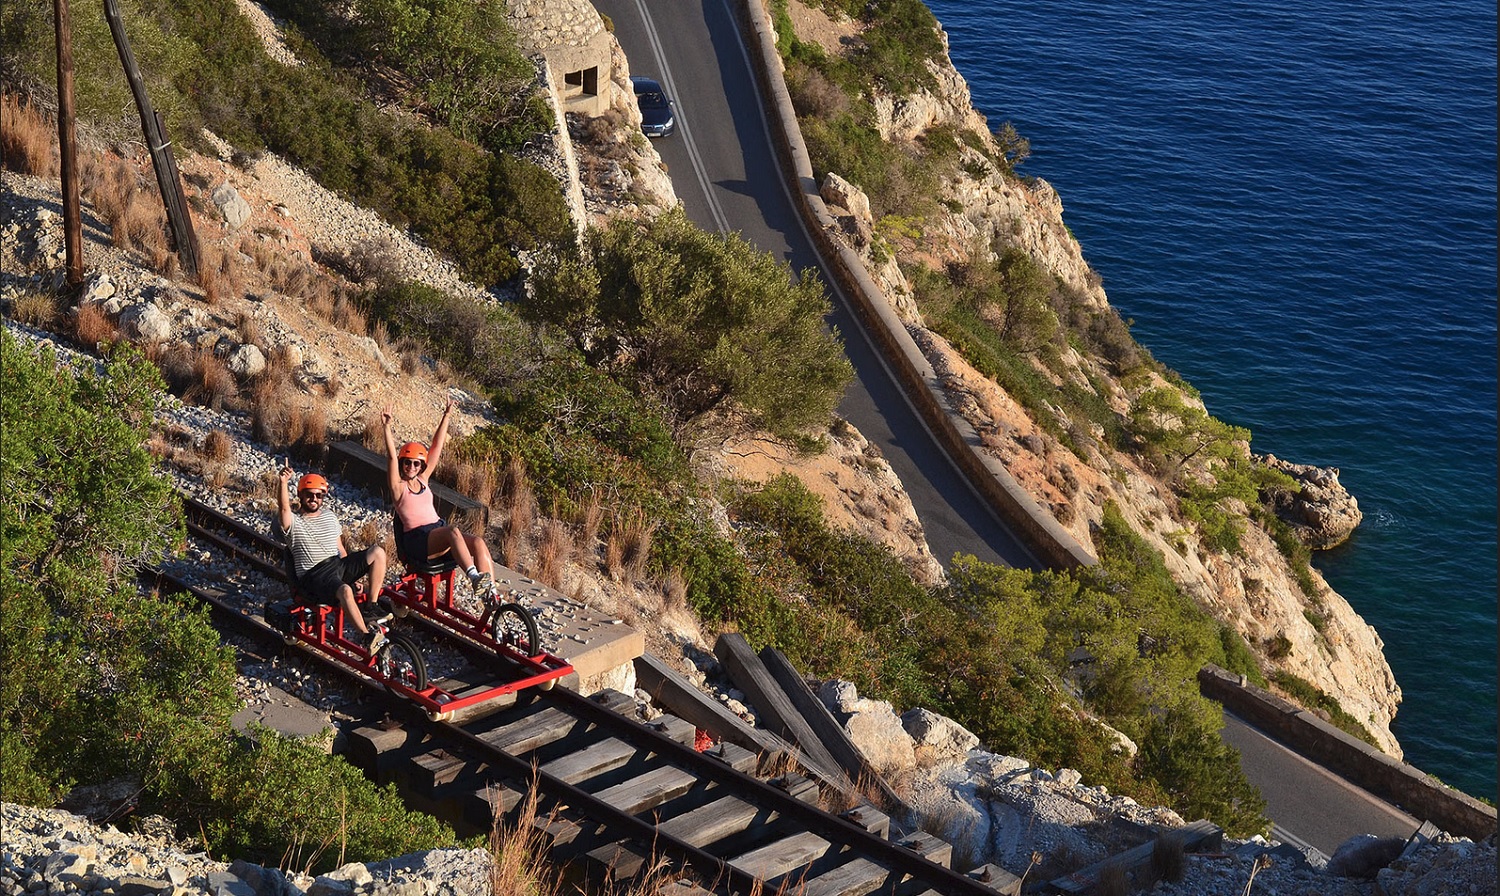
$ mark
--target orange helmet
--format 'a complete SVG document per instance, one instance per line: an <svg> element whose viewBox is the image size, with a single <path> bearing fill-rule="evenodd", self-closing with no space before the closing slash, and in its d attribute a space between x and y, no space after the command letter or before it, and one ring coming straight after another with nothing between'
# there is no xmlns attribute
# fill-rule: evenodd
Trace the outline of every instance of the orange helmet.
<svg viewBox="0 0 1500 896"><path fill-rule="evenodd" d="M301 477L297 486L297 490L299 494L305 491L316 491L327 492L329 487L326 479L321 475L314 473L310 473Z"/></svg>
<svg viewBox="0 0 1500 896"><path fill-rule="evenodd" d="M420 461L423 468L426 466L427 454L427 450L426 446L419 442L412 441L404 444L398 449L398 460L409 460L414 459Z"/></svg>

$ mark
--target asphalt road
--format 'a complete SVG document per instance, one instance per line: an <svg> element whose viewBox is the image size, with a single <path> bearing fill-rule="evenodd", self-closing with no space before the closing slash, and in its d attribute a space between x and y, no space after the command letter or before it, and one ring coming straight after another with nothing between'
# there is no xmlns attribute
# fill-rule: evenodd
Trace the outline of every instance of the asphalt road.
<svg viewBox="0 0 1500 896"><path fill-rule="evenodd" d="M779 172L747 55L740 44L731 11L725 0L701 0L687 3L662 0L600 0L594 5L614 22L616 35L630 60L631 73L658 78L676 104L678 126L675 135L654 141L690 219L703 228L740 234L758 248L788 262L797 272L810 267L831 287ZM858 378L844 395L838 411L883 452L909 493L935 556L946 566L955 553L971 554L988 562L1037 569L1042 567L1020 540L1003 525L941 451L852 314L848 301L832 289L834 310L828 321L841 334Z"/></svg>
<svg viewBox="0 0 1500 896"><path fill-rule="evenodd" d="M1273 837L1300 847L1309 845L1328 855L1349 838L1364 833L1385 837L1410 837L1420 825L1420 821L1348 782L1262 734L1256 728L1225 711L1224 741L1241 752L1241 764L1248 778L1259 786L1267 804L1267 815L1274 821Z"/></svg>
<svg viewBox="0 0 1500 896"><path fill-rule="evenodd" d="M611 18L633 74L657 77L677 104L678 133L655 142L689 217L702 228L738 232L757 247L787 261L797 271L811 266L830 285L780 175L747 55L742 47L727 0L594 0L597 9ZM1042 568L1036 559L975 494L934 441L852 313L848 300L833 289L834 311L829 321L843 336L857 375L838 410L880 448L909 492L935 555L946 564L956 552L1016 567ZM1344 840L1361 833L1406 837L1415 831L1419 822L1317 766L1226 714L1225 741L1240 750L1246 775L1262 791L1279 840L1331 854Z"/></svg>

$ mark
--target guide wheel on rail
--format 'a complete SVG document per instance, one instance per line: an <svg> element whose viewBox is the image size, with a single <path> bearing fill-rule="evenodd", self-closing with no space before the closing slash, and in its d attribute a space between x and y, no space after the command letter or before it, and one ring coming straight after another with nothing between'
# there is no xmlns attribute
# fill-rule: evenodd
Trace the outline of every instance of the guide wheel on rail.
<svg viewBox="0 0 1500 896"><path fill-rule="evenodd" d="M375 669L386 681L387 689L391 689L394 683L413 691L420 691L426 688L428 681L424 659L416 646L407 636L397 633L387 633L387 642L376 651Z"/></svg>

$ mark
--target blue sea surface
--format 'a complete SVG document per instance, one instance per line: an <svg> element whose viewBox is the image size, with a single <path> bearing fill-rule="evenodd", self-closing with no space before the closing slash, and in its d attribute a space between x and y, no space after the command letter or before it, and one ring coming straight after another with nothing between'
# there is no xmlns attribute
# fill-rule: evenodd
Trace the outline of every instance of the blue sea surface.
<svg viewBox="0 0 1500 896"><path fill-rule="evenodd" d="M1337 466L1366 516L1351 542L1314 559L1328 580L1380 634L1404 698L1393 728L1410 763L1469 793L1494 798L1496 791L1497 674L1496 7L1490 0L1329 2L1148 0L1120 3L926 0L949 34L952 58L993 128L1008 119L1032 147L1019 173L1045 178L1060 192L1067 222L1138 341L1201 390L1211 414L1252 431L1254 449L1298 462Z"/></svg>

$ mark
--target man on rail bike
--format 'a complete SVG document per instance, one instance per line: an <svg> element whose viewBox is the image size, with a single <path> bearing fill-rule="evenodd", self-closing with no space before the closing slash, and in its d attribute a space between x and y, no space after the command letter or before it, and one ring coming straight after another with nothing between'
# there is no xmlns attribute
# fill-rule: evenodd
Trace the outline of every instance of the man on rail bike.
<svg viewBox="0 0 1500 896"><path fill-rule="evenodd" d="M292 557L293 573L298 591L307 598L325 605L342 604L346 616L360 633L367 637L367 649L373 653L380 645L383 635L380 629L369 630L355 599L354 587L367 573L370 593L378 592L384 580L387 562L384 548L377 543L351 555L344 546L342 525L336 514L325 506L329 486L325 477L315 473L305 474L298 482L299 511L294 513L290 502L288 484L293 473L291 466L285 466L280 472L278 525L285 535Z"/></svg>
<svg viewBox="0 0 1500 896"><path fill-rule="evenodd" d="M419 442L406 442L397 449L393 427L393 415L388 407L382 414L388 469L388 481L395 513L403 530L400 552L407 558L435 558L451 552L459 567L465 570L475 595L483 599L493 598L495 592L494 569L490 552L482 537L467 534L443 520L436 511L429 479L441 457L454 404L450 401L446 406L428 447Z"/></svg>

